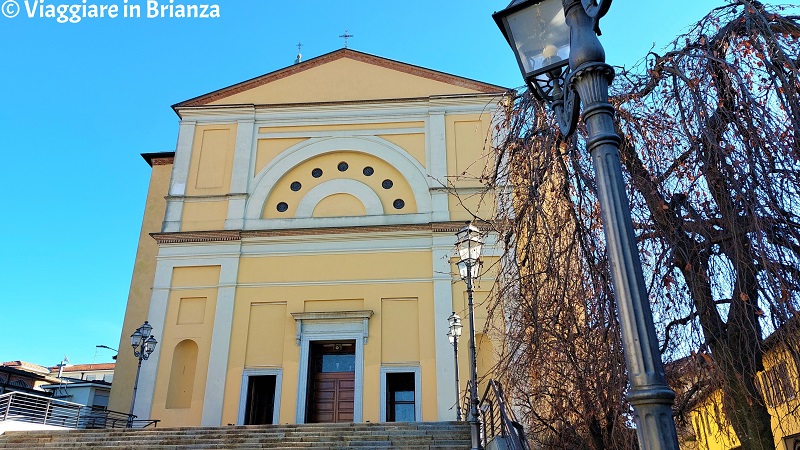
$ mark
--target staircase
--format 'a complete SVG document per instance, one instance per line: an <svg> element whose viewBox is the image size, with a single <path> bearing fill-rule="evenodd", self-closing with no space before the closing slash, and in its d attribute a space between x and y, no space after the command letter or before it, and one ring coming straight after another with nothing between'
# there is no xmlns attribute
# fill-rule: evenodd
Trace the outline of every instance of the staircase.
<svg viewBox="0 0 800 450"><path fill-rule="evenodd" d="M373 423L231 426L223 427L169 428L50 431L24 431L8 432L0 436L0 449L79 449L156 450L235 449L353 449L460 450L470 449L470 435L468 422L417 422L413 423Z"/></svg>

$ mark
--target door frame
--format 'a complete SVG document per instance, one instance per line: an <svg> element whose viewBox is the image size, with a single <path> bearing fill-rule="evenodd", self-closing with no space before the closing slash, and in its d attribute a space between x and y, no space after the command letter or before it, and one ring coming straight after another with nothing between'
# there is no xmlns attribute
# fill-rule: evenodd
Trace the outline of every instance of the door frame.
<svg viewBox="0 0 800 450"><path fill-rule="evenodd" d="M282 381L282 369L278 368L254 368L252 369L244 369L242 373L242 382L240 392L240 397L237 421L237 425L244 425L244 420L246 412L247 393L249 382L249 378L253 376L276 376L275 386L275 390L273 410L273 424L280 424L280 408Z"/></svg>
<svg viewBox="0 0 800 450"><path fill-rule="evenodd" d="M361 311L357 312L327 313L296 313L292 314L298 322L297 339L300 346L300 354L298 376L298 385L296 405L296 424L306 423L306 410L308 389L310 346L311 341L331 341L346 340L355 341L355 367L354 422L361 422L363 418L363 382L364 360L364 345L368 335L368 320L373 311Z"/></svg>

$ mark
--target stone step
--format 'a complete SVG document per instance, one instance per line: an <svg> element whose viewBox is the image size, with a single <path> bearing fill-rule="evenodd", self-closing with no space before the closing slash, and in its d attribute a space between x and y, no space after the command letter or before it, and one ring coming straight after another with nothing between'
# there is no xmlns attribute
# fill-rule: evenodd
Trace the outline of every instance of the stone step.
<svg viewBox="0 0 800 450"><path fill-rule="evenodd" d="M0 449L34 448L49 449L100 449L133 450L153 449L158 450L275 449L351 449L462 450L469 448L470 439L468 425L463 422L367 423L333 424L271 425L247 426L154 428L130 430L92 430L8 432L0 437Z"/></svg>

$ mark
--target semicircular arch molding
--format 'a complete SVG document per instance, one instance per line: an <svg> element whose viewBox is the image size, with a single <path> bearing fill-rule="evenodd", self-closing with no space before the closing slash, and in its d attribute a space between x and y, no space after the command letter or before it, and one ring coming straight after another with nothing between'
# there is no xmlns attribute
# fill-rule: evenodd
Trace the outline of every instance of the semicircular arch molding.
<svg viewBox="0 0 800 450"><path fill-rule="evenodd" d="M414 157L398 146L381 138L371 137L342 137L310 139L291 147L280 154L264 168L256 178L256 184L248 199L245 214L245 220L260 220L265 204L273 188L289 170L302 163L317 156L335 152L346 151L362 152L384 160L398 170L406 179L412 189L418 213L429 213L431 209L431 198L425 170Z"/></svg>
<svg viewBox="0 0 800 450"><path fill-rule="evenodd" d="M308 218L312 217L316 206L325 198L331 195L338 194L349 194L358 199L364 205L367 215L382 215L384 211L380 198L370 187L363 183L349 179L334 179L320 184L309 191L302 199L298 205L295 217L300 218Z"/></svg>

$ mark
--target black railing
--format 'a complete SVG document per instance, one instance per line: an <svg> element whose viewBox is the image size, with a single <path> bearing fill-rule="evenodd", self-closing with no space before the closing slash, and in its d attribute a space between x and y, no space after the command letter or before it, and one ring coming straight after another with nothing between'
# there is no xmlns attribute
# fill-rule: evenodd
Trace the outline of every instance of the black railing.
<svg viewBox="0 0 800 450"><path fill-rule="evenodd" d="M522 425L517 421L513 411L504 396L501 384L494 380L490 380L482 397L479 406L481 417L481 438L484 449L493 440L499 438L503 440L507 449L514 450L531 450L524 433Z"/></svg>
<svg viewBox="0 0 800 450"><path fill-rule="evenodd" d="M92 407L57 399L19 392L11 392L0 395L0 421L13 421L40 424L65 428L84 429L126 428L130 427L137 428L156 427L159 420L139 419L124 413Z"/></svg>

